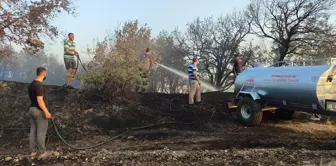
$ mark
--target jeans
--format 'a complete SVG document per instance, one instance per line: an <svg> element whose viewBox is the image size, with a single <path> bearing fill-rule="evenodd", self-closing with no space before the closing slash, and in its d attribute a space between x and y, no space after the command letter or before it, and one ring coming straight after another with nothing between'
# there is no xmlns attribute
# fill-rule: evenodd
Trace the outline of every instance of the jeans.
<svg viewBox="0 0 336 166"><path fill-rule="evenodd" d="M30 134L29 138L30 144L30 148L32 152L38 152L42 154L42 153L46 152L45 141L47 131L48 127L48 121L45 117L45 115L43 111L35 107L30 107L29 111L31 127L30 130Z"/></svg>

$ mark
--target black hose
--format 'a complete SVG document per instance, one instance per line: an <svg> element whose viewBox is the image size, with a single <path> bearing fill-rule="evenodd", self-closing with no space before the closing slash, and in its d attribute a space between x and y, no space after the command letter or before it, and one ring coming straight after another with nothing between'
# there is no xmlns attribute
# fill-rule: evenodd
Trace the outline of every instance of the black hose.
<svg viewBox="0 0 336 166"><path fill-rule="evenodd" d="M81 147L72 145L65 140L59 132L53 117L51 120L53 125L56 133L60 140L66 145L71 148L75 150L83 150L95 148L101 146L126 134L130 132L139 130L157 127L165 125L175 125L173 124L180 125L191 125L197 122L197 115L195 111L190 111L193 112L195 115L195 117L193 121L188 123L172 122L168 122L150 125L138 127L133 128L123 132L104 141L97 144L91 146L87 146ZM171 100L170 101L170 111L176 111L171 108L171 102L184 95L181 95ZM182 110L186 110L188 109L184 109Z"/></svg>
<svg viewBox="0 0 336 166"><path fill-rule="evenodd" d="M197 122L197 118L198 120L196 111L191 111L195 116L193 121L191 122L186 123L176 122L166 122L157 124L149 125L138 127L132 128L108 139L97 144L90 146L82 146L84 147L76 146L72 145L65 140L60 133L58 129L55 121L53 117L51 120L52 124L58 138L66 145L71 148L75 150L83 150L95 148L101 146L126 134L130 132L140 130L157 127L165 125L191 125ZM170 111L173 112L181 111L185 111L190 110L186 108L175 110L172 107L172 102L177 99L185 95L186 94L182 94L170 100ZM23 130L27 130L30 128L8 128L10 131L11 129L16 130L20 129ZM211 115L210 120L211 121L215 112L215 110L214 110ZM49 142L49 135L48 138L47 142Z"/></svg>
<svg viewBox="0 0 336 166"><path fill-rule="evenodd" d="M140 130L157 127L165 125L190 125L195 124L198 118L197 117L196 111L191 111L195 116L193 121L187 123L175 122L166 122L157 124L149 125L138 127L132 128L110 138L97 144L90 146L85 146L81 147L79 146L75 146L69 143L63 138L58 129L55 121L53 117L51 120L52 124L58 138L66 145L71 148L75 150L83 150L95 148L101 146L126 134L130 132ZM186 111L190 109L187 109L187 108L175 110L172 107L172 102L180 97L184 96L184 94L182 94L170 100L170 111L172 112L181 111L185 110ZM6 128L10 130L12 129L15 130L21 129L24 130L30 129L28 128ZM215 112L216 111L213 111L211 116L210 118L210 122L211 120ZM47 142L49 142L49 135L48 138Z"/></svg>
<svg viewBox="0 0 336 166"><path fill-rule="evenodd" d="M74 75L76 75L78 69L79 63L80 63L85 72L88 72L86 68L85 69L84 65L81 60L79 56L80 55L75 56L77 57L76 68Z"/></svg>
<svg viewBox="0 0 336 166"><path fill-rule="evenodd" d="M173 109L172 106L172 102L177 99L185 95L186 94L182 94L170 100L170 111L174 112L178 111L182 111L186 109L185 108L177 109Z"/></svg>
<svg viewBox="0 0 336 166"><path fill-rule="evenodd" d="M85 68L83 63L80 58L78 54L77 59L77 61L79 61L81 65L84 70L84 71L88 72L86 68ZM78 64L77 62L77 66L78 68ZM76 71L77 71L77 70L76 69Z"/></svg>

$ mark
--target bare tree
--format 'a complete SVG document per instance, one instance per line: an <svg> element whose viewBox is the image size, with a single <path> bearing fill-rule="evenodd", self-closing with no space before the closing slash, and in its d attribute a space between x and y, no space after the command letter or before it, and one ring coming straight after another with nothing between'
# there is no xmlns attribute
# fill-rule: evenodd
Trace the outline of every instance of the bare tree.
<svg viewBox="0 0 336 166"><path fill-rule="evenodd" d="M27 47L31 50L35 52L43 48L44 44L39 38L42 34L52 39L58 35L57 27L53 26L49 21L54 18L63 12L70 14L74 14L74 8L71 0L36 0L32 1L20 0L2 0L0 3L0 45L6 45L10 42Z"/></svg>
<svg viewBox="0 0 336 166"><path fill-rule="evenodd" d="M220 88L227 89L231 86L233 82L230 78L232 73L232 66L231 62L235 53L238 51L240 45L244 40L244 38L250 33L250 20L241 12L233 12L232 14L219 17L216 21L209 17L202 20L199 18L188 24L188 28L185 37L176 32L175 32L177 40L184 48L190 60L194 56L200 56L200 68L204 71L203 77L208 78L212 84Z"/></svg>
<svg viewBox="0 0 336 166"><path fill-rule="evenodd" d="M302 49L298 50L298 55L299 53L300 57L307 58L326 58L335 57L336 45L336 27L332 25L329 25L325 27L325 33L314 34L310 34L306 36L309 38L314 38L315 40L314 44L309 45L305 45Z"/></svg>
<svg viewBox="0 0 336 166"><path fill-rule="evenodd" d="M329 11L335 6L335 0L251 0L251 4L248 6L247 15L252 22L254 29L253 33L261 37L270 39L273 41L279 56L278 57L278 61L282 61L288 54L298 54L301 48L307 45L312 45L316 44L316 39L308 36L308 34L312 34L325 33L325 27L330 15Z"/></svg>

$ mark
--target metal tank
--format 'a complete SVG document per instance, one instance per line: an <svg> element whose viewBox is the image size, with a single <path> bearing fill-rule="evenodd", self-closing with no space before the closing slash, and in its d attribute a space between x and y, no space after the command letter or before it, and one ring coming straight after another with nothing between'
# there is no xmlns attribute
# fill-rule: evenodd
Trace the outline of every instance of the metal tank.
<svg viewBox="0 0 336 166"><path fill-rule="evenodd" d="M303 66L298 66L290 65L292 66L274 67L266 67L248 68L237 76L235 83L235 91L237 94L237 100L247 96L252 99L252 100L261 104L261 108L265 108L265 105L273 107L282 108L289 110L308 112L312 112L320 114L336 115L336 75L334 81L332 78L336 71L335 66L331 65ZM241 112L242 119L244 119L244 103L239 105L239 100L236 103ZM247 108L250 105L251 101L244 102ZM245 118L248 118L247 114Z"/></svg>

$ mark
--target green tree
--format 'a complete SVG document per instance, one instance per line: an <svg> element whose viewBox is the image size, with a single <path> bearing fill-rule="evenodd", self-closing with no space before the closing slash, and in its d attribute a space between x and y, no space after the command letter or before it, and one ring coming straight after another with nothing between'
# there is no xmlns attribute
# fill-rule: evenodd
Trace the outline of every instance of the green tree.
<svg viewBox="0 0 336 166"><path fill-rule="evenodd" d="M186 62L184 58L185 55L184 55L174 41L174 36L166 31L162 31L157 37L155 41L155 51L159 56L161 63L166 66L179 70L184 71L186 70ZM159 91L163 92L176 93L181 92L182 89L186 82L184 82L185 80L179 76L166 70L167 69L159 68L155 74L156 82L161 85L159 86L155 86L157 87Z"/></svg>
<svg viewBox="0 0 336 166"><path fill-rule="evenodd" d="M27 50L30 50L34 52L44 48L44 43L40 39L40 35L46 36L52 39L58 36L58 31L57 27L53 26L50 21L61 13L65 12L69 14L75 14L73 4L71 0L36 0L32 1L22 0L2 0L0 3L0 46L7 45L10 41L16 44L25 46Z"/></svg>
<svg viewBox="0 0 336 166"><path fill-rule="evenodd" d="M139 58L146 48L151 46L150 29L146 25L140 26L138 20L126 22L122 28L114 31L114 34L108 36L104 41L97 43L96 50L93 51L94 59L89 64L89 72L81 74L81 79L86 87L108 95L111 97L121 93L125 94L128 92L133 91L137 85L140 78L140 70L139 72L140 63Z"/></svg>

